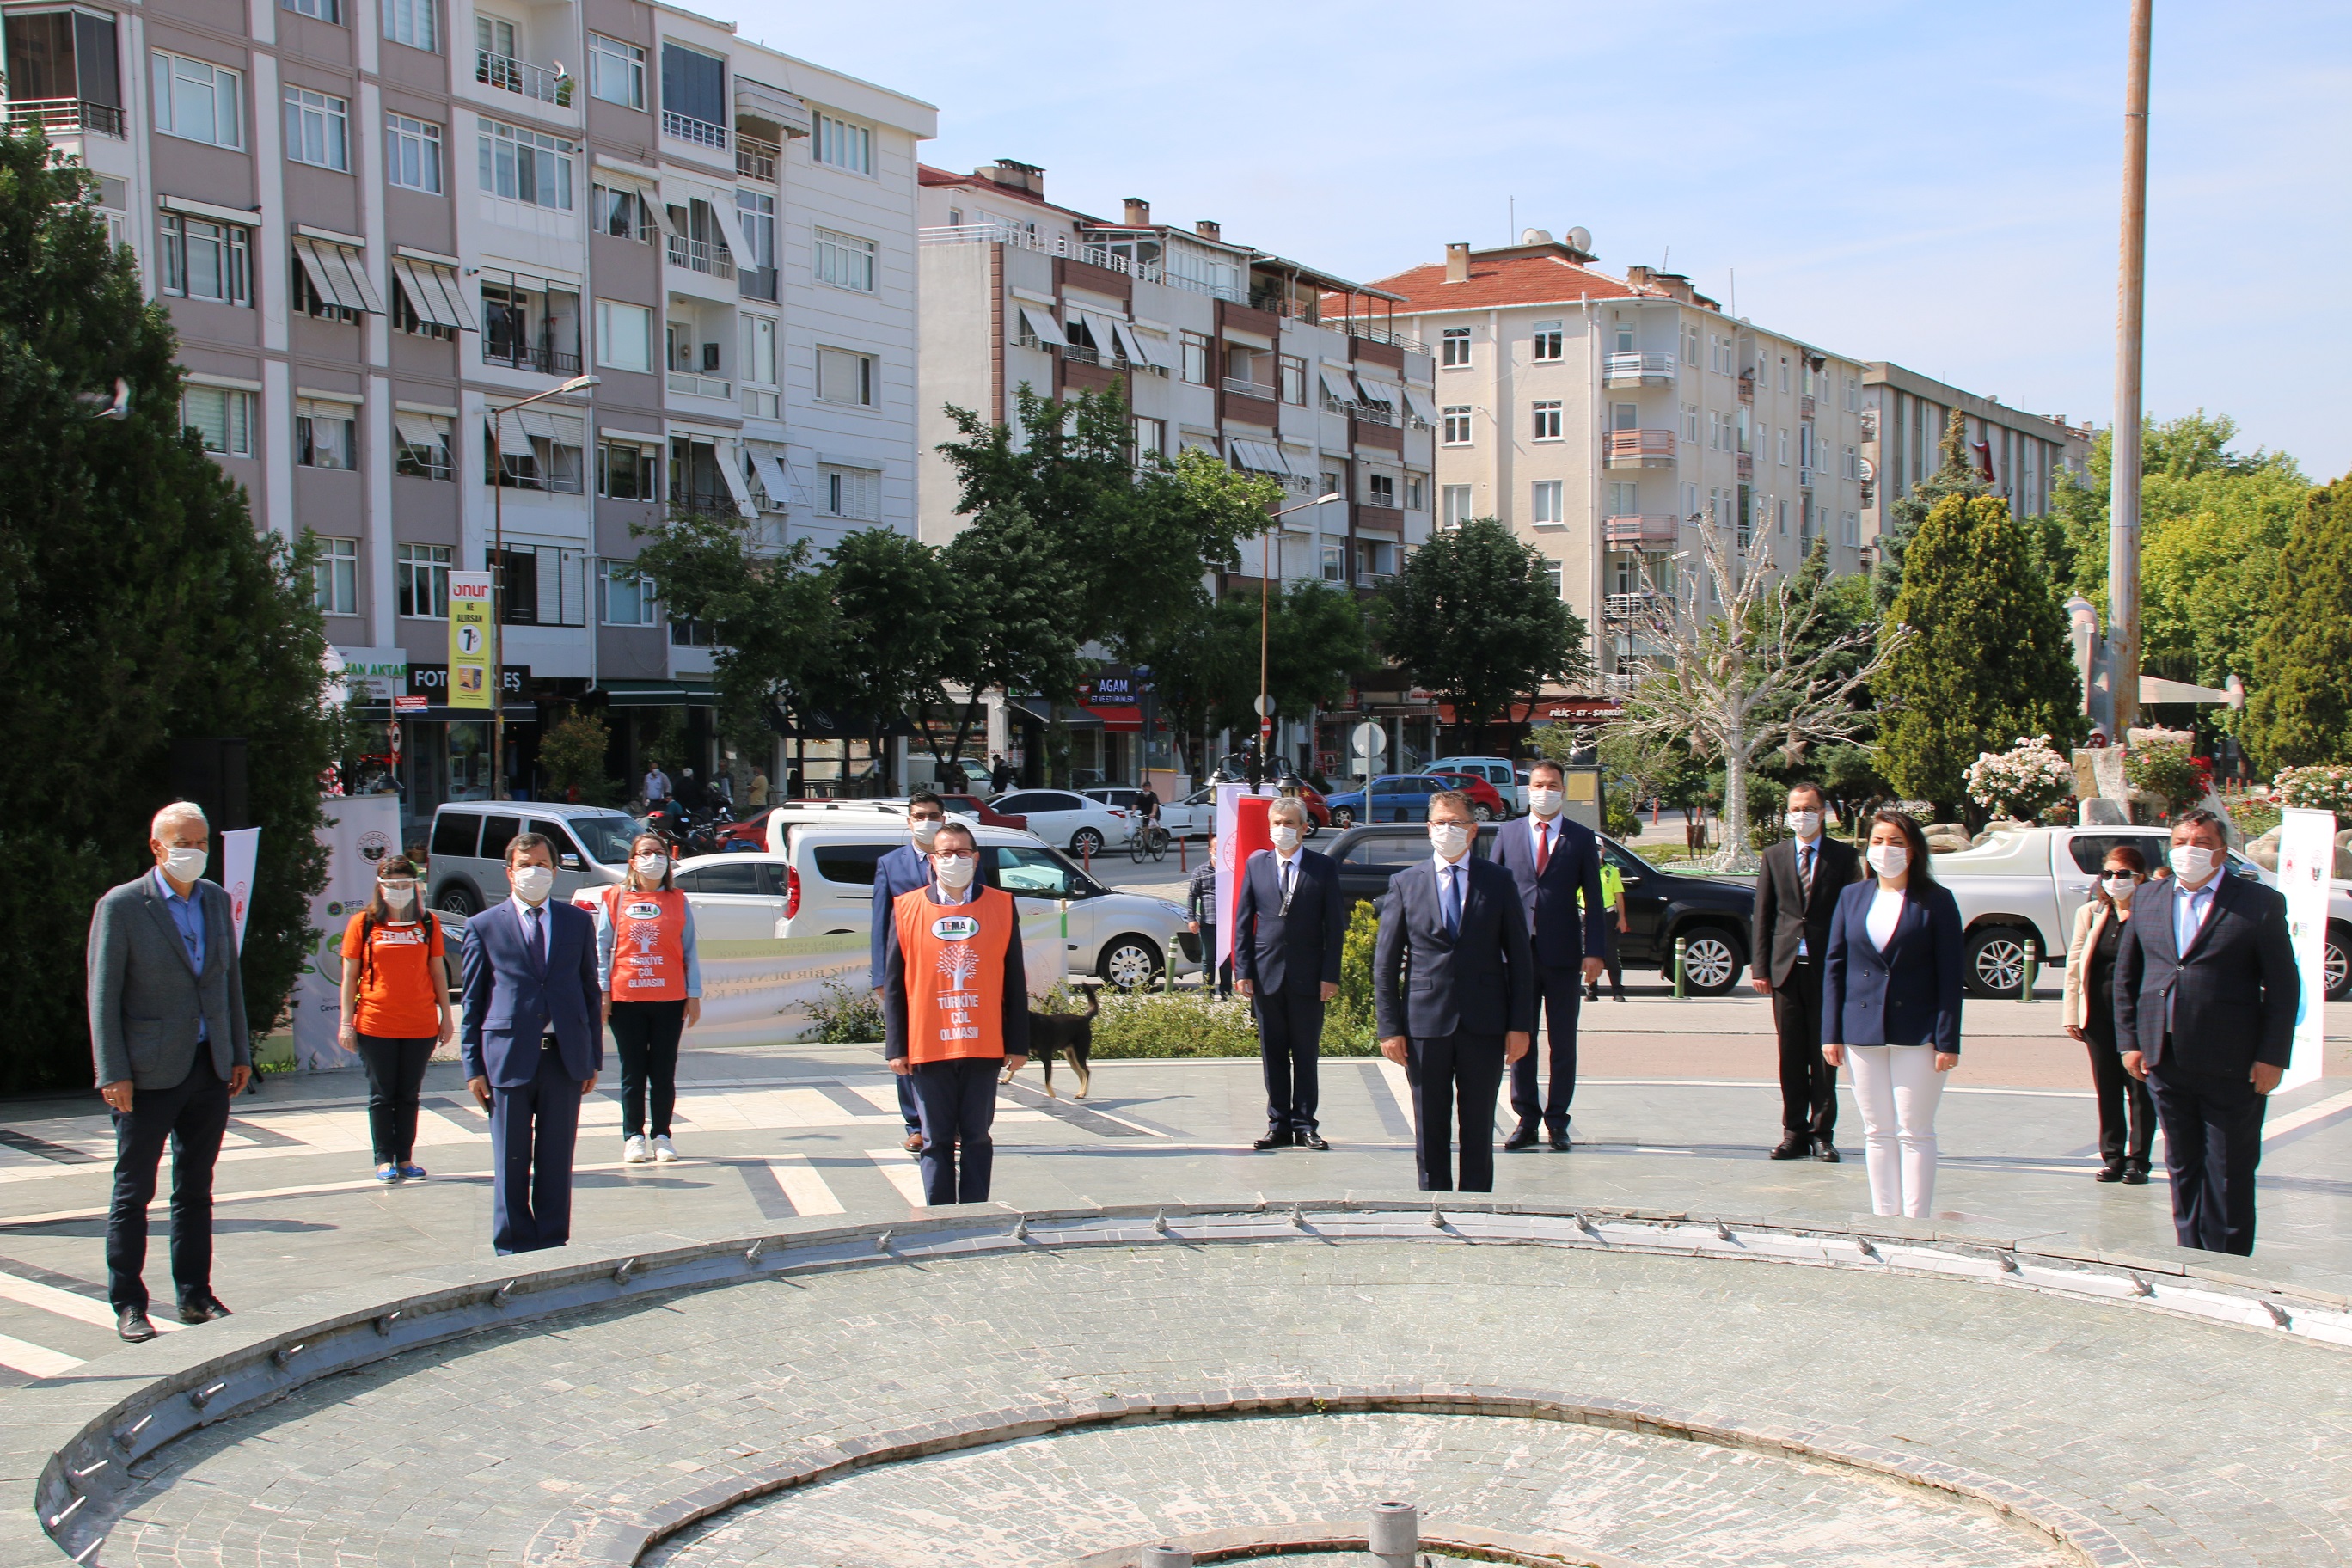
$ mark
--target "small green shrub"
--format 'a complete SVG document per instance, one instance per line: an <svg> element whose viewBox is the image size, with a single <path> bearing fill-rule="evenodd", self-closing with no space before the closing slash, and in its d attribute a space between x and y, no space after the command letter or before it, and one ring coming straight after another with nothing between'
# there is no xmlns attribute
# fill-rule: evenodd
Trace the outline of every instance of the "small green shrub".
<svg viewBox="0 0 2352 1568"><path fill-rule="evenodd" d="M2259 837L2278 826L2282 819L2282 811L2275 802L2254 795L2241 795L2229 802L2230 816L2243 835L2250 839Z"/></svg>
<svg viewBox="0 0 2352 1568"><path fill-rule="evenodd" d="M880 1041L884 1036L884 1023L881 1009L872 992L862 986L852 986L836 978L824 981L825 998L810 1006L811 1026L799 1037L803 1042L827 1044L862 1044Z"/></svg>
<svg viewBox="0 0 2352 1568"><path fill-rule="evenodd" d="M1221 1002L1209 991L1195 989L1160 993L1107 994L1093 1029L1094 1059L1250 1057L1257 1054L1257 1041L1249 1005L1239 997Z"/></svg>
<svg viewBox="0 0 2352 1568"><path fill-rule="evenodd" d="M2207 774L2198 766L2189 746L2174 742L2147 742L2132 747L2126 756L2126 777L2134 789L2166 801L2168 810L2178 811L2192 805L2203 797L2207 785Z"/></svg>

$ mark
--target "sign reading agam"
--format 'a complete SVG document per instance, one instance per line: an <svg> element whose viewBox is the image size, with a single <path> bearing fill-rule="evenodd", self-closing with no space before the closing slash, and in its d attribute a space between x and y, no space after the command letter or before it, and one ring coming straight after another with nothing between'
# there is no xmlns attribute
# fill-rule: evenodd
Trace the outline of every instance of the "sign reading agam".
<svg viewBox="0 0 2352 1568"><path fill-rule="evenodd" d="M2329 810L2288 807L2283 810L2279 831L2278 880L2285 900L2290 936L2300 983L2291 1061L2279 1087L2282 1090L2320 1079L2324 1069L2325 958L2336 818Z"/></svg>
<svg viewBox="0 0 2352 1568"><path fill-rule="evenodd" d="M451 572L448 578L449 613L449 687L447 700L450 707L489 710L495 702L489 679L493 577L488 572Z"/></svg>

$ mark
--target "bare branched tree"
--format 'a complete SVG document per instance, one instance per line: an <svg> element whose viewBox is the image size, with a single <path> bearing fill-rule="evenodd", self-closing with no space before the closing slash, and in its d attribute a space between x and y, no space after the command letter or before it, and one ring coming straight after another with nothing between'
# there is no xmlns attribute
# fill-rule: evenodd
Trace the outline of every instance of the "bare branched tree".
<svg viewBox="0 0 2352 1568"><path fill-rule="evenodd" d="M1650 651L1632 661L1637 680L1618 726L1628 737L1679 742L1703 761L1720 760L1726 769L1722 848L1714 868L1727 871L1752 869L1759 862L1748 840L1748 777L1758 760L1777 748L1794 760L1811 744L1852 740L1867 726L1872 714L1853 701L1907 637L1907 628L1892 625L1831 635L1824 624L1827 578L1777 570L1769 538L1744 552L1730 548L1721 522L1706 513L1694 519L1701 542L1697 573L1681 569L1664 585L1654 580L1645 558L1633 626ZM1687 567L1687 552L1674 559Z"/></svg>

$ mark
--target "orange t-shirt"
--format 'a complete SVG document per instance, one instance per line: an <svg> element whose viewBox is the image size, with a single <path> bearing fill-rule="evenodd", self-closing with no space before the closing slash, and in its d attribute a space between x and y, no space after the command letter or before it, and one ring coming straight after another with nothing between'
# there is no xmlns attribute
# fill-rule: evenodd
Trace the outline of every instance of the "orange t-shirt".
<svg viewBox="0 0 2352 1568"><path fill-rule="evenodd" d="M440 1031L439 1005L428 960L446 956L440 921L432 922L429 946L423 923L402 925L374 924L367 938L372 951L363 957L361 948L362 925L367 917L364 911L351 918L341 949L345 965L359 975L354 1020L358 1033L383 1038L418 1039L437 1037Z"/></svg>

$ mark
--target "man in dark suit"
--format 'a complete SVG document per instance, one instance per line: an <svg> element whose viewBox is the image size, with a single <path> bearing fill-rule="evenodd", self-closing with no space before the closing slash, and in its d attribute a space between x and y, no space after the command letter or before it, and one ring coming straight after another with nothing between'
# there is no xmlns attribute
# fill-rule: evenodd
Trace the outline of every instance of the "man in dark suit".
<svg viewBox="0 0 2352 1568"><path fill-rule="evenodd" d="M1539 1127L1549 1132L1551 1149L1565 1152L1571 1147L1570 1126L1577 1068L1577 1023L1582 987L1602 976L1613 910L1603 905L1599 840L1591 829L1564 816L1564 771L1557 762L1539 759L1529 765L1528 816L1505 825L1497 834L1495 858L1515 881L1534 950L1537 993L1548 1031L1549 1078L1549 1095L1539 1093L1538 1064L1533 1051L1514 1061L1511 1102L1519 1122L1504 1147L1516 1152L1537 1142Z"/></svg>
<svg viewBox="0 0 2352 1568"><path fill-rule="evenodd" d="M2148 1082L2163 1130L2178 1240L2180 1247L2250 1256L2255 1235L2255 1179L2266 1100L2289 1064L2300 989L2282 895L2260 883L2227 874L2226 842L2219 817L2202 809L2186 813L2172 829L2169 879L2142 887L2117 951L2115 983L2115 1034L2125 1068Z"/></svg>
<svg viewBox="0 0 2352 1568"><path fill-rule="evenodd" d="M1318 1125L1319 1044L1326 1004L1338 994L1349 905L1331 859L1302 847L1308 814L1298 798L1284 797L1272 802L1267 814L1273 848L1254 853L1244 868L1235 909L1234 968L1236 988L1253 1002L1267 1095L1267 1131L1254 1146L1262 1151L1298 1144L1318 1152L1328 1149Z"/></svg>
<svg viewBox="0 0 2352 1568"><path fill-rule="evenodd" d="M1775 1160L1815 1159L1835 1163L1836 1072L1823 1058L1822 960L1841 891L1864 875L1862 858L1852 846L1827 839L1823 833L1823 797L1819 786L1808 781L1791 784L1787 796L1787 823L1794 836L1766 848L1756 885L1751 927L1755 947L1752 984L1773 998L1783 1110L1783 1137L1769 1156Z"/></svg>
<svg viewBox="0 0 2352 1568"><path fill-rule="evenodd" d="M209 857L209 826L201 808L184 801L163 808L151 826L152 870L102 896L93 912L87 953L88 1012L97 1085L113 1115L118 1153L106 1235L109 1293L121 1339L136 1343L155 1337L143 1276L149 1209L165 1143L173 1147L171 1257L179 1321L195 1325L230 1313L212 1291L212 1177L233 1100L249 1080L251 1061L240 968L229 899L220 886L199 879Z"/></svg>
<svg viewBox="0 0 2352 1568"><path fill-rule="evenodd" d="M1448 790L1431 797L1428 816L1433 858L1397 872L1383 900L1373 967L1380 1047L1385 1057L1405 1067L1414 1092L1417 1165L1422 1191L1454 1190L1451 1131L1458 1102L1461 1191L1492 1192L1495 1105L1504 1068L1527 1055L1535 1012L1535 965L1520 898L1507 871L1469 855L1475 826L1466 795Z"/></svg>
<svg viewBox="0 0 2352 1568"><path fill-rule="evenodd" d="M462 956L461 1060L470 1091L490 1114L494 1160L493 1247L500 1256L562 1246L569 1241L572 1164L581 1105L602 1072L603 1036L593 921L587 910L551 899L554 881L553 848L545 837L527 831L511 840L506 852L511 898L469 921Z"/></svg>

